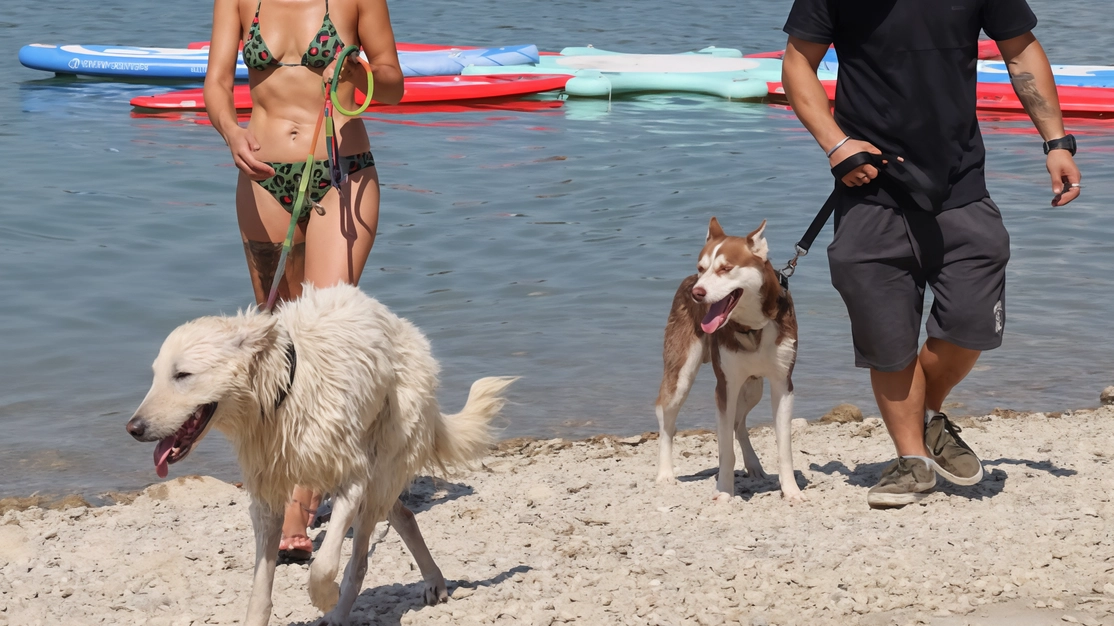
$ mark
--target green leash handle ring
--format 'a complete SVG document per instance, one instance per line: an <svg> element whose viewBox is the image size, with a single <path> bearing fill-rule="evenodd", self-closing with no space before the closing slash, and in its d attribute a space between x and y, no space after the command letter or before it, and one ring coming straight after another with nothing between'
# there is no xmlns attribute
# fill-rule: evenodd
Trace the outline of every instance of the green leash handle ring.
<svg viewBox="0 0 1114 626"><path fill-rule="evenodd" d="M342 114L350 117L359 115L366 111L372 100L374 84L372 72L366 61L357 56L357 60L363 65L367 76L367 91L365 101L361 106L354 111L346 110L340 103L337 97L337 88L343 64L348 56L354 53L358 55L359 49L356 45L348 45L339 54L336 59L336 63L329 91L329 96L335 109Z"/></svg>

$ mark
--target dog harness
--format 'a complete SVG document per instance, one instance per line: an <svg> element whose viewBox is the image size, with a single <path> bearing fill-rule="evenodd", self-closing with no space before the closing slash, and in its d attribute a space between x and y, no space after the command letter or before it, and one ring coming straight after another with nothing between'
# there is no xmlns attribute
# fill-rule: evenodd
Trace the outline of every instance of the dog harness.
<svg viewBox="0 0 1114 626"><path fill-rule="evenodd" d="M289 380L287 385L279 390L274 407L276 412L287 397L293 385L297 366L297 356L293 340L291 340L286 352L289 365Z"/></svg>

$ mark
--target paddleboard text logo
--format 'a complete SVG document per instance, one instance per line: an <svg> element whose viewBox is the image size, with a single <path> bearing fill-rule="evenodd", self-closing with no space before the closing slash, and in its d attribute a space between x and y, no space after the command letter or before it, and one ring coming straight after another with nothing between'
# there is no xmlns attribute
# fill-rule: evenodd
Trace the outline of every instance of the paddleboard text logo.
<svg viewBox="0 0 1114 626"><path fill-rule="evenodd" d="M67 64L70 69L127 71L138 72L145 72L149 71L149 65L145 63L139 63L115 61L89 60L83 60L74 58Z"/></svg>

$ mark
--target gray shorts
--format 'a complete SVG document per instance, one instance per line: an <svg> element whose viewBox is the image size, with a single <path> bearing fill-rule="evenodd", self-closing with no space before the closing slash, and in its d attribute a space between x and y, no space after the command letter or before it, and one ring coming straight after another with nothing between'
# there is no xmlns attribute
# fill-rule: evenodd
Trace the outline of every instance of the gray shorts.
<svg viewBox="0 0 1114 626"><path fill-rule="evenodd" d="M937 214L914 210L905 211L843 198L836 210L835 236L828 250L832 283L843 298L850 317L857 366L884 371L901 371L917 357L926 283L933 290L934 300L927 326L927 335L973 350L990 350L1001 345L1004 322L1005 268L1010 256L1008 236L996 205L988 198Z"/></svg>

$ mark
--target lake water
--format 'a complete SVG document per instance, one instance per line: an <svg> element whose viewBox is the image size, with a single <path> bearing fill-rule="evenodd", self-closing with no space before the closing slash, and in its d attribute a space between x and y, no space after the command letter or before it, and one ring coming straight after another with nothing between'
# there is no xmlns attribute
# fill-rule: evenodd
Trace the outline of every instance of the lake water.
<svg viewBox="0 0 1114 626"><path fill-rule="evenodd" d="M380 233L361 286L428 333L444 370L441 400L448 411L461 406L471 380L482 375L519 374L506 415L504 436L580 437L597 433L630 434L657 428L652 406L661 374L661 333L676 284L693 270L709 216L717 215L730 233L746 233L766 217L773 260L782 262L832 186L822 154L789 110L691 95L657 95L602 101L575 100L541 111L489 111L366 116L384 187ZM123 426L149 386L149 365L166 333L186 319L246 307L252 298L232 207L236 171L220 137L196 115L161 118L135 116L127 103L131 97L177 87L57 78L18 66L17 47L31 42L181 46L208 37L211 3L118 0L84 3L48 1L4 4L0 26L0 293L0 495L138 488L155 480L150 446L131 441ZM1039 138L1026 121L987 119L989 186L1012 234L1006 339L954 394L955 413L982 412L998 407L1041 410L1095 405L1099 389L1114 382L1109 325L1112 314L1114 122L1070 122L1080 141L1086 193L1068 208L1052 209ZM590 44L603 49L680 52L715 45L751 52L785 47L781 29L789 0L682 4L660 0L520 0L516 2L429 0L392 5L395 34L402 41L497 45L535 43L544 49ZM865 371L853 368L848 321L841 300L830 285L823 247L831 238L828 229L792 281L801 327L796 416L813 419L845 400L875 413ZM1042 21L1037 33L1057 63L1114 64L1114 7L1102 0L1032 1ZM239 476L227 443L215 435L172 472ZM707 369L681 417L681 427L713 427L712 374ZM751 421L769 421L768 403L761 404Z"/></svg>

